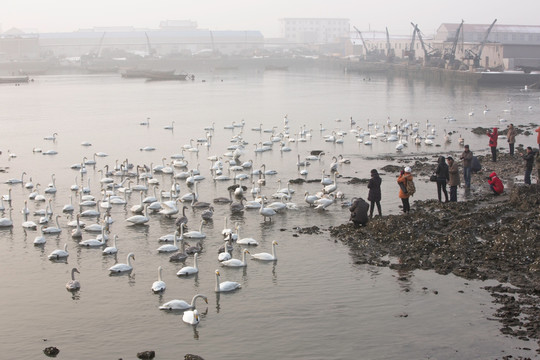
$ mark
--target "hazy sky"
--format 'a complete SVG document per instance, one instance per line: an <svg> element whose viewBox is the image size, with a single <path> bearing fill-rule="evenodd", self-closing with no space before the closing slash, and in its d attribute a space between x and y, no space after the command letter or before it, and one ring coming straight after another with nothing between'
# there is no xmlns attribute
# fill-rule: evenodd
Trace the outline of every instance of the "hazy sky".
<svg viewBox="0 0 540 360"><path fill-rule="evenodd" d="M441 23L447 22L458 23L463 19L470 24L489 24L497 17L497 24L520 25L540 25L540 0L518 0L503 2L492 0L402 0L386 1L382 0L366 1L338 0L143 0L3 0L0 21L2 32L14 27L24 29L35 29L41 32L68 32L80 29L104 26L130 26L157 29L161 20L189 20L196 21L199 27L214 30L260 30L266 38L280 36L279 19L287 17L333 17L350 19L351 29L353 25L362 30L384 30L387 25L391 34L406 35L412 31L411 21L416 22L424 34L433 34Z"/></svg>

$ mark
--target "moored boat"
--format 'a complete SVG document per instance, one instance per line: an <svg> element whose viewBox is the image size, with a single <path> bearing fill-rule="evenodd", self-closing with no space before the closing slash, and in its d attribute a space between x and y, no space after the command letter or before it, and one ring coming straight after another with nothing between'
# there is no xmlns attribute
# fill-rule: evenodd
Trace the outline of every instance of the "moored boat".
<svg viewBox="0 0 540 360"><path fill-rule="evenodd" d="M0 76L0 83L25 83L29 82L29 76Z"/></svg>

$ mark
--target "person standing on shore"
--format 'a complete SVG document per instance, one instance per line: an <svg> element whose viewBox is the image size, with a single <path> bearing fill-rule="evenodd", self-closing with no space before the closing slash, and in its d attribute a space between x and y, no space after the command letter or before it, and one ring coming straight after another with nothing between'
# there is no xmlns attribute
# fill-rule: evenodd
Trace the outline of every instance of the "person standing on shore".
<svg viewBox="0 0 540 360"><path fill-rule="evenodd" d="M510 124L507 129L507 141L509 144L509 152L510 156L513 156L514 154L514 148L515 140L517 133L517 132L513 124Z"/></svg>
<svg viewBox="0 0 540 360"><path fill-rule="evenodd" d="M448 183L450 187L450 202L457 202L457 188L460 184L460 180L458 164L454 161L453 157L449 156L447 158L449 177L449 181Z"/></svg>
<svg viewBox="0 0 540 360"><path fill-rule="evenodd" d="M465 145L464 150L462 154L460 159L463 160L463 172L465 184L466 188L470 188L471 180L471 171L473 155L472 151L470 151L469 145Z"/></svg>
<svg viewBox="0 0 540 360"><path fill-rule="evenodd" d="M445 202L449 202L447 190L446 188L447 180L449 180L449 174L448 165L446 164L444 156L440 156L438 159L438 165L435 171L437 178L436 182L437 186L437 193L439 202L441 202L441 190L445 196Z"/></svg>
<svg viewBox="0 0 540 360"><path fill-rule="evenodd" d="M396 182L400 185L399 197L402 201L403 207L403 213L408 214L410 210L409 198L410 196L407 191L407 181L412 181L413 177L411 173L411 167L406 167L401 172Z"/></svg>
<svg viewBox="0 0 540 360"><path fill-rule="evenodd" d="M379 216L382 216L382 211L380 202L381 200L381 186L382 180L379 175L376 169L371 169L371 178L367 186L369 190L368 195L368 201L370 201L370 213L369 217L371 218L373 217L374 207L376 204Z"/></svg>
<svg viewBox="0 0 540 360"><path fill-rule="evenodd" d="M540 151L540 126L534 131L538 133L537 136L537 144Z"/></svg>
<svg viewBox="0 0 540 360"><path fill-rule="evenodd" d="M531 175L533 166L534 158L534 154L532 150L532 147L528 146L525 154L521 153L520 154L525 161L525 168L524 183L528 185L531 185Z"/></svg>
<svg viewBox="0 0 540 360"><path fill-rule="evenodd" d="M494 126L493 131L487 130L486 133L489 138L489 146L491 150L492 157L492 161L496 163L497 157L497 148L498 132L498 128Z"/></svg>
<svg viewBox="0 0 540 360"><path fill-rule="evenodd" d="M504 190L504 186L502 182L497 175L496 172L492 172L487 179L489 186L490 184L490 189L493 191L494 195L498 195L502 194Z"/></svg>

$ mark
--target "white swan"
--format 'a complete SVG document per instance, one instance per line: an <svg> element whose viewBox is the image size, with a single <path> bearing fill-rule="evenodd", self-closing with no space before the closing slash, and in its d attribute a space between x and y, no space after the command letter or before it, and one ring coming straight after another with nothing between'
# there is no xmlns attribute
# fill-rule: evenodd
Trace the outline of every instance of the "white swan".
<svg viewBox="0 0 540 360"><path fill-rule="evenodd" d="M193 325L195 325L199 323L199 313L197 309L193 310L189 310L184 312L182 320L187 323Z"/></svg>
<svg viewBox="0 0 540 360"><path fill-rule="evenodd" d="M186 266L182 268L177 272L177 276L187 276L193 274L197 274L199 270L198 269L198 263L197 259L198 257L198 253L195 253L194 256L194 265L192 266Z"/></svg>
<svg viewBox="0 0 540 360"><path fill-rule="evenodd" d="M26 172L22 172L21 178L20 179L14 178L8 179L10 180L5 181L5 184L19 184L24 182L24 175L26 175Z"/></svg>
<svg viewBox="0 0 540 360"><path fill-rule="evenodd" d="M26 213L24 213L24 220L26 220L22 223L22 227L26 229L35 230L37 229L37 225L34 221L28 220L28 214Z"/></svg>
<svg viewBox="0 0 540 360"><path fill-rule="evenodd" d="M129 253L127 256L127 264L121 263L116 264L113 266L109 268L110 273L116 273L127 272L132 271L133 268L131 264L131 259L135 260L135 257L133 253Z"/></svg>
<svg viewBox="0 0 540 360"><path fill-rule="evenodd" d="M142 225L146 223L150 220L148 216L148 205L145 205L144 211L144 215L135 215L130 217L125 220L128 222L130 222L136 225Z"/></svg>
<svg viewBox="0 0 540 360"><path fill-rule="evenodd" d="M11 212L12 212L12 208L10 208L9 211L9 218L3 217L4 218L0 218L0 227L9 227L13 226L13 222Z"/></svg>
<svg viewBox="0 0 540 360"><path fill-rule="evenodd" d="M264 200L263 203L259 210L259 214L263 216L264 221L266 221L266 218L269 218L271 222L272 220L272 215L273 217L276 213L276 211L271 208L267 207L264 207Z"/></svg>
<svg viewBox="0 0 540 360"><path fill-rule="evenodd" d="M67 250L67 243L66 243L63 250L61 249L57 249L52 252L48 255L48 259L52 260L56 260L64 258L66 258L70 255L69 254Z"/></svg>
<svg viewBox="0 0 540 360"><path fill-rule="evenodd" d="M240 238L240 226L237 226L237 230L238 238L236 242L237 244L244 245L251 245L256 246L259 244L255 239L247 237L245 238Z"/></svg>
<svg viewBox="0 0 540 360"><path fill-rule="evenodd" d="M118 237L119 236L115 234L113 238L113 246L106 247L102 252L103 255L112 255L117 253L118 251L116 241Z"/></svg>
<svg viewBox="0 0 540 360"><path fill-rule="evenodd" d="M165 244L161 246L156 250L161 253L178 251L179 250L178 243L178 236L177 238L178 233L177 231L174 233L173 244ZM183 229L183 226L180 227ZM182 241L183 241L182 237L181 240Z"/></svg>
<svg viewBox="0 0 540 360"><path fill-rule="evenodd" d="M158 268L158 280L153 282L152 287L152 291L155 293L160 293L166 290L166 284L162 279L162 268L160 265Z"/></svg>
<svg viewBox="0 0 540 360"><path fill-rule="evenodd" d="M41 226L40 231L41 229L41 234L35 237L33 244L36 246L42 245L46 243L46 239L43 235L43 226Z"/></svg>
<svg viewBox="0 0 540 360"><path fill-rule="evenodd" d="M277 241L273 241L272 244L272 254L266 253L265 252L261 253L252 254L252 259L266 261L276 261L277 259L277 257L275 251L275 246L278 244Z"/></svg>
<svg viewBox="0 0 540 360"><path fill-rule="evenodd" d="M75 279L74 274L75 272L80 273L78 269L76 268L72 268L71 273L71 280L66 283L66 289L69 291L75 291L79 290L81 286L79 281Z"/></svg>
<svg viewBox="0 0 540 360"><path fill-rule="evenodd" d="M222 262L222 266L233 267L246 267L247 265L246 258L246 254L249 254L249 251L247 249L243 249L242 256L242 260L237 259L233 258Z"/></svg>
<svg viewBox="0 0 540 360"><path fill-rule="evenodd" d="M71 234L72 238L81 238L82 236L82 232L80 218L80 214L77 214L76 219L76 228L72 230Z"/></svg>
<svg viewBox="0 0 540 360"><path fill-rule="evenodd" d="M223 247L224 251L219 253L218 256L218 261L225 261L231 259L231 256L228 250L229 246L227 245L231 245L232 247L231 241L232 243L231 236L228 236L227 242L229 242Z"/></svg>
<svg viewBox="0 0 540 360"><path fill-rule="evenodd" d="M102 236L101 239L101 240L96 238L94 239L89 239L79 242L79 245L87 247L98 247L106 245L106 237Z"/></svg>
<svg viewBox="0 0 540 360"><path fill-rule="evenodd" d="M206 296L201 294L196 294L192 299L190 304L183 300L179 300L175 299L165 303L161 306L158 308L161 310L186 310L191 309L195 307L195 303L198 298L202 298L208 305L208 301Z"/></svg>
<svg viewBox="0 0 540 360"><path fill-rule="evenodd" d="M200 224L200 226L199 231L190 231L184 234L184 237L189 238L202 239L206 238L206 236L202 231L203 225L205 221L203 219Z"/></svg>
<svg viewBox="0 0 540 360"><path fill-rule="evenodd" d="M60 227L58 219L59 219L60 215L57 215L55 220L56 222L56 227L52 226L43 229L43 232L47 234L57 234L61 233L62 229Z"/></svg>
<svg viewBox="0 0 540 360"><path fill-rule="evenodd" d="M216 277L216 281L215 292L225 292L232 291L241 287L241 284L237 282L230 281L226 281L221 283L219 278L220 276L219 270L215 270Z"/></svg>

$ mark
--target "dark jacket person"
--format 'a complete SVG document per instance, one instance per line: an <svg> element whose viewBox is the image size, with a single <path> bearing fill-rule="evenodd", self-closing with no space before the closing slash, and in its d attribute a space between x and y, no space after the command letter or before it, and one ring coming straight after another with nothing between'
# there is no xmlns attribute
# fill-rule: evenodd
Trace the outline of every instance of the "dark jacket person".
<svg viewBox="0 0 540 360"><path fill-rule="evenodd" d="M373 215L375 204L378 210L379 216L382 216L382 211L380 202L381 200L381 186L382 180L379 175L376 169L371 169L371 178L367 186L369 190L368 195L368 201L370 201L370 219Z"/></svg>
<svg viewBox="0 0 540 360"><path fill-rule="evenodd" d="M368 212L369 206L366 201L361 198L356 198L349 209L351 213L350 219L356 227L361 226L365 226L368 222Z"/></svg>

